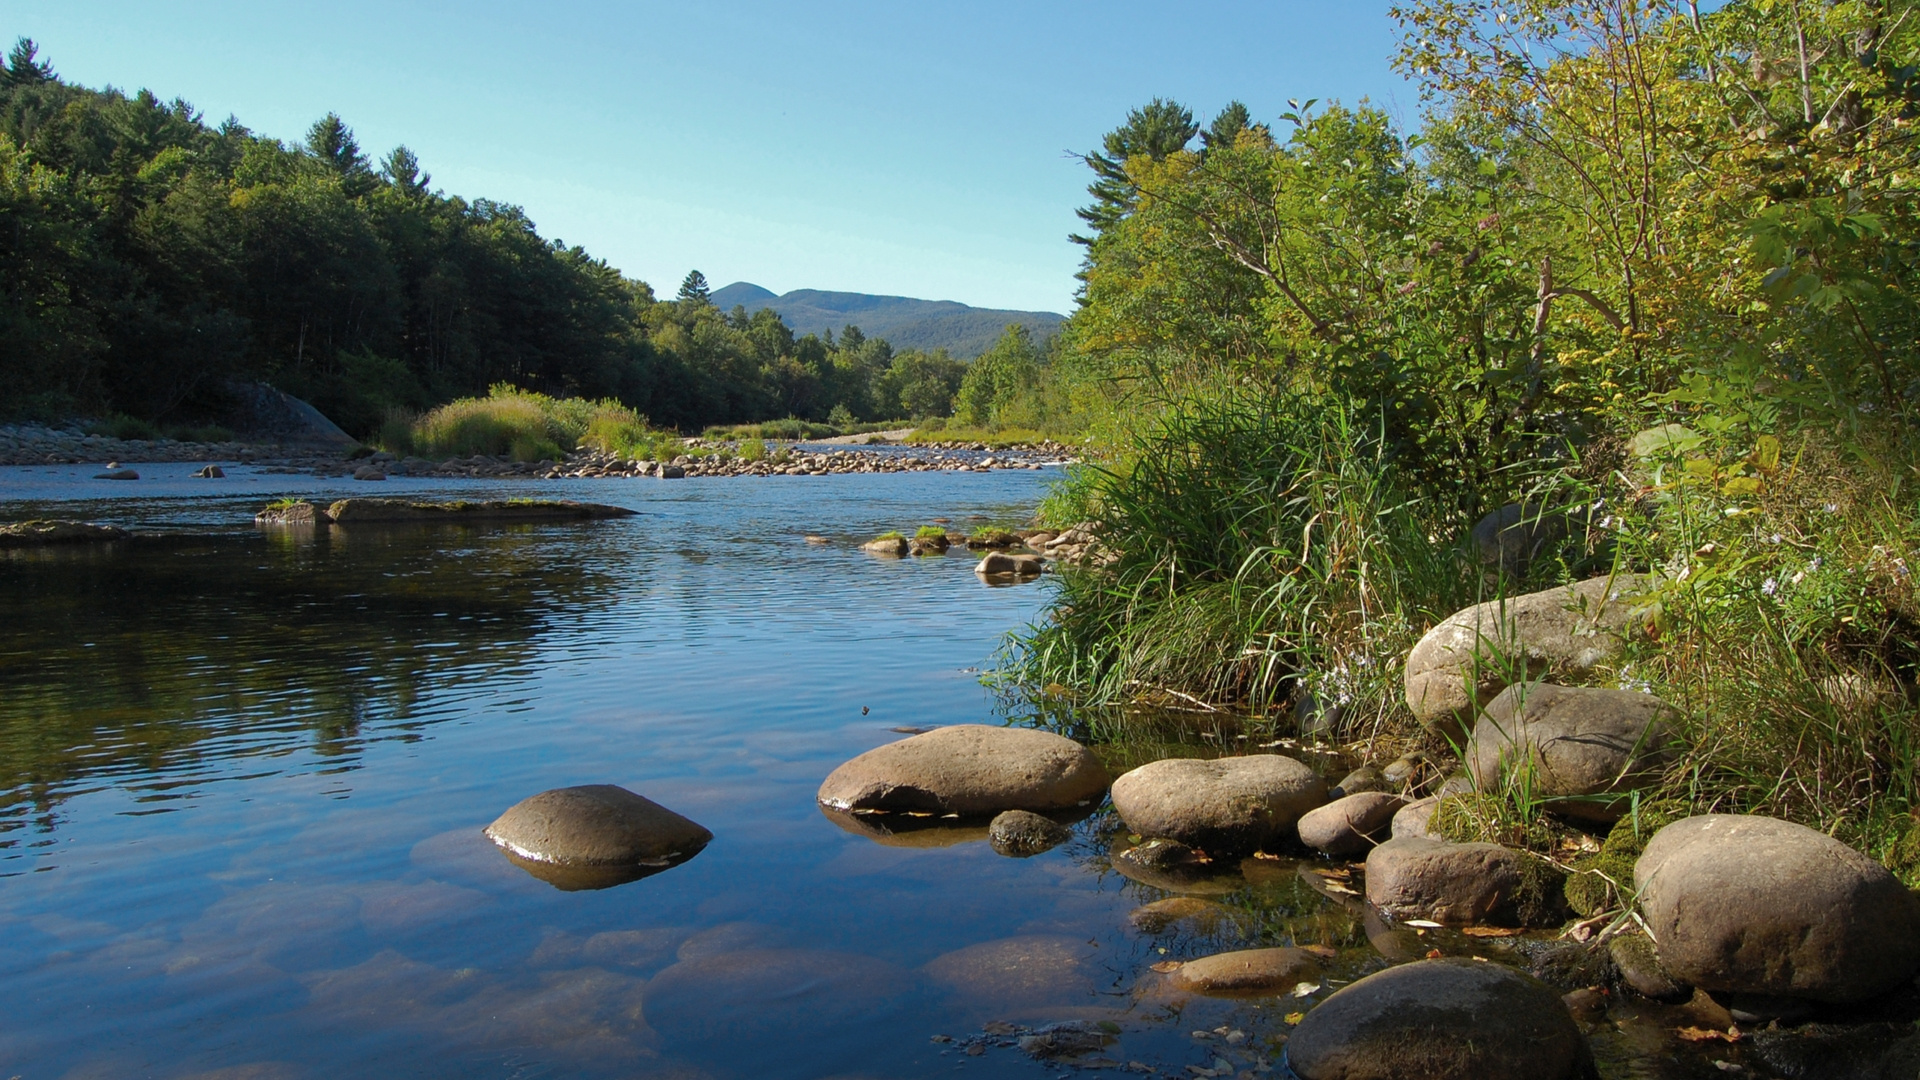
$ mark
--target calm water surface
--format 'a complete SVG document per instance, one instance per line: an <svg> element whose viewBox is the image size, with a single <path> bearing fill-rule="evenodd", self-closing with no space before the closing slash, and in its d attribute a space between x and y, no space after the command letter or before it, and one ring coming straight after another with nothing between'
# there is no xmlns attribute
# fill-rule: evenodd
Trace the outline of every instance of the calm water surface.
<svg viewBox="0 0 1920 1080"><path fill-rule="evenodd" d="M1126 914L1168 893L1114 875L1105 858L1117 827L1098 814L1064 847L1026 861L997 857L974 831L880 842L842 830L815 808L817 784L841 760L893 739L892 726L997 721L979 676L1006 633L1037 616L1047 586L983 587L966 557L876 560L854 546L877 532L947 516L959 527L1026 518L1051 473L921 474L745 480L336 484L235 469L226 481L186 480L190 465L157 466L135 485L89 480L90 467L0 470L0 519L66 515L171 534L103 550L0 556L0 1077L74 1077L783 1077L1058 1076L1067 1070L1000 1045L969 1056L957 1042L993 1022L1109 1021L1119 1037L1106 1056L1185 1076L1187 1064L1263 1071L1292 1014L1361 972L1425 954L1435 941L1370 919L1303 865L1253 862L1200 889L1234 905L1232 921L1142 934ZM687 865L603 892L561 892L507 863L479 831L511 803L548 787L620 783L709 826L716 840ZM312 538L255 533L250 514L271 496L349 494L572 496L635 507L639 517L581 526L338 530ZM1280 1001L1191 1001L1168 992L1151 964L1251 943L1334 948L1338 976ZM1667 1051L1614 1050L1621 1074L1663 1075ZM1235 1049L1191 1034L1215 1028L1252 1034ZM1504 959L1508 943L1448 942Z"/></svg>

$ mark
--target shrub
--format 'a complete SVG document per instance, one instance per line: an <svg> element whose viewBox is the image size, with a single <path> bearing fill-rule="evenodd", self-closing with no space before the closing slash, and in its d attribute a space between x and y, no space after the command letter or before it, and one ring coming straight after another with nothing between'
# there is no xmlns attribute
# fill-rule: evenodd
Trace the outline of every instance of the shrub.
<svg viewBox="0 0 1920 1080"><path fill-rule="evenodd" d="M947 531L942 527L932 525L919 527L915 535L915 539L924 540L942 540L947 538Z"/></svg>
<svg viewBox="0 0 1920 1080"><path fill-rule="evenodd" d="M767 445L763 439L755 437L739 440L739 455L741 459L748 461L760 461L765 460L768 454Z"/></svg>
<svg viewBox="0 0 1920 1080"><path fill-rule="evenodd" d="M676 435L651 429L635 411L610 400L593 401L577 398L555 398L502 384L494 386L486 398L461 399L436 408L412 423L409 439L415 451L430 456L508 455L523 461L563 458L568 451L578 446L628 458L671 457L680 443Z"/></svg>

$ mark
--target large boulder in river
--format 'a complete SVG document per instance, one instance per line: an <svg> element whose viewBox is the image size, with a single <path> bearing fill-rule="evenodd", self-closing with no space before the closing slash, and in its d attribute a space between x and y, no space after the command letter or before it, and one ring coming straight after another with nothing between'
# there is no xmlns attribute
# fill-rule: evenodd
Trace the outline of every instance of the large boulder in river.
<svg viewBox="0 0 1920 1080"><path fill-rule="evenodd" d="M1629 631L1633 608L1630 598L1645 589L1647 579L1635 574L1591 579L1571 586L1483 603L1454 614L1429 631L1409 654L1404 673L1406 700L1415 717L1428 728L1459 739L1477 707L1486 705L1519 673L1532 677L1550 669L1578 677L1615 656Z"/></svg>
<svg viewBox="0 0 1920 1080"><path fill-rule="evenodd" d="M1551 924L1558 913L1557 897L1550 895L1540 872L1526 862L1531 856L1493 843L1458 843L1418 836L1394 838L1372 849L1366 860L1365 884L1367 901L1396 919L1425 919L1452 925L1491 923L1508 925Z"/></svg>
<svg viewBox="0 0 1920 1080"><path fill-rule="evenodd" d="M1365 851L1373 845L1373 838L1386 831L1397 813L1407 801L1387 792L1361 792L1337 799L1302 816L1297 825L1300 840L1308 846L1332 855L1344 855Z"/></svg>
<svg viewBox="0 0 1920 1080"><path fill-rule="evenodd" d="M1597 1075L1588 1044L1557 990L1520 972L1496 963L1464 958L1422 960L1374 973L1336 992L1307 1014L1288 1039L1282 1063L1302 1080L1591 1080Z"/></svg>
<svg viewBox="0 0 1920 1080"><path fill-rule="evenodd" d="M567 500L504 500L425 502L396 499L352 498L335 501L326 512L334 523L344 525L406 523L444 524L535 522L589 520L634 516L637 512L624 507Z"/></svg>
<svg viewBox="0 0 1920 1080"><path fill-rule="evenodd" d="M1171 839L1218 854L1249 851L1291 839L1299 817L1327 802L1326 782L1317 772L1297 760L1277 755L1249 755L1208 760L1183 758L1165 759L1136 768L1114 781L1111 794L1114 808L1132 831L1143 836Z"/></svg>
<svg viewBox="0 0 1920 1080"><path fill-rule="evenodd" d="M996 579L1015 579L1037 577L1044 571L1045 561L1041 556L1030 554L1011 554L999 551L991 551L975 566L975 573L983 578Z"/></svg>
<svg viewBox="0 0 1920 1080"><path fill-rule="evenodd" d="M0 548L18 548L113 541L127 538L130 534L122 528L74 521L53 519L36 519L0 525Z"/></svg>
<svg viewBox="0 0 1920 1080"><path fill-rule="evenodd" d="M1846 1003L1871 998L1903 985L1920 970L1920 904L1890 872L1866 855L1813 829L1779 819L1745 815L1705 815L1674 822L1653 835L1635 866L1634 882L1664 970L1675 978L1707 990Z"/></svg>
<svg viewBox="0 0 1920 1080"><path fill-rule="evenodd" d="M598 888L647 876L693 858L712 838L710 830L621 786L601 784L554 789L531 796L510 808L484 830L484 834L526 870L563 889Z"/></svg>
<svg viewBox="0 0 1920 1080"><path fill-rule="evenodd" d="M816 796L823 806L840 811L891 811L982 816L1018 809L1040 812L1073 808L1097 800L1108 784L1108 775L1089 749L1072 740L1041 730L956 724L879 747L842 764L827 777Z"/></svg>
<svg viewBox="0 0 1920 1080"><path fill-rule="evenodd" d="M1499 791L1515 771L1529 768L1531 789L1538 798L1554 800L1550 808L1567 816L1602 823L1617 821L1626 808L1628 793L1654 785L1676 756L1671 709L1658 698L1643 693L1616 689L1563 687L1549 684L1521 684L1506 688L1487 705L1474 729L1465 757L1478 791Z"/></svg>
<svg viewBox="0 0 1920 1080"><path fill-rule="evenodd" d="M312 502L303 500L282 500L263 507L254 518L255 524L261 526L299 528L330 524L332 519L325 509Z"/></svg>

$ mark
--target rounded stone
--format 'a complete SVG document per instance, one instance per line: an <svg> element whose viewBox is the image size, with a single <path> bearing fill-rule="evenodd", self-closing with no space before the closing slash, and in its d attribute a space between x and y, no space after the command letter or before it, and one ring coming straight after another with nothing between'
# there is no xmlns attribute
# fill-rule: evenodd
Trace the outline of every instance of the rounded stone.
<svg viewBox="0 0 1920 1080"><path fill-rule="evenodd" d="M710 830L639 795L615 785L586 785L544 791L511 807L484 830L486 836L522 866L562 888L591 888L618 883L669 868L696 855L713 838Z"/></svg>
<svg viewBox="0 0 1920 1080"><path fill-rule="evenodd" d="M1095 801L1107 785L1107 773L1087 747L1061 736L1039 730L956 724L879 747L842 764L825 779L816 797L822 806L841 811L889 811L984 816L1011 810L1049 811L1074 808Z"/></svg>
<svg viewBox="0 0 1920 1080"><path fill-rule="evenodd" d="M1233 892L1244 884L1240 876L1205 855L1180 842L1161 838L1150 838L1137 845L1113 852L1110 861L1114 869L1128 879L1169 892L1223 895Z"/></svg>
<svg viewBox="0 0 1920 1080"><path fill-rule="evenodd" d="M1140 933L1157 934L1184 923L1202 933L1211 933L1220 926L1233 920L1231 911L1219 903L1190 896L1172 896L1140 906L1128 914L1128 923Z"/></svg>
<svg viewBox="0 0 1920 1080"><path fill-rule="evenodd" d="M1438 835L1431 832L1429 826L1431 817L1440 800L1440 796L1429 796L1405 804L1394 814L1390 826L1390 834L1393 839L1412 837L1442 839Z"/></svg>
<svg viewBox="0 0 1920 1080"><path fill-rule="evenodd" d="M1171 981L1177 988L1211 996L1271 996L1288 992L1320 969L1317 958L1299 948L1274 947L1232 951L1186 962L1172 973Z"/></svg>
<svg viewBox="0 0 1920 1080"><path fill-rule="evenodd" d="M1114 781L1111 794L1115 809L1131 830L1143 836L1168 838L1216 853L1244 852L1289 841L1301 815L1327 802L1325 780L1303 763L1278 755L1250 755L1215 759L1163 759L1135 769Z"/></svg>
<svg viewBox="0 0 1920 1080"><path fill-rule="evenodd" d="M908 540L900 536L878 538L862 544L862 550L878 555L899 557L907 555L910 550L910 544Z"/></svg>
<svg viewBox="0 0 1920 1080"><path fill-rule="evenodd" d="M1474 728L1465 757L1478 791L1497 791L1517 767L1531 768L1533 791L1564 816L1603 823L1615 822L1626 810L1628 793L1655 785L1676 755L1670 708L1655 696L1627 690L1533 684L1507 687L1488 704Z"/></svg>
<svg viewBox="0 0 1920 1080"><path fill-rule="evenodd" d="M1858 1002L1887 993L1910 980L1920 968L1920 904L1889 871L1861 852L1806 826L1764 816L1706 815L1676 821L1656 833L1635 865L1634 878L1644 916L1657 943L1660 967L1673 978L1710 991L1779 996L1834 1003Z"/></svg>
<svg viewBox="0 0 1920 1080"><path fill-rule="evenodd" d="M1587 1042L1558 992L1531 977L1498 964L1463 958L1421 960L1378 972L1334 993L1306 1015L1288 1040L1283 1061L1302 1080L1593 1080L1597 1075Z"/></svg>
<svg viewBox="0 0 1920 1080"><path fill-rule="evenodd" d="M991 551L975 566L975 573L983 577L1010 577L1021 578L1037 576L1043 572L1045 561L1042 557L1030 554L1011 554L999 551Z"/></svg>
<svg viewBox="0 0 1920 1080"><path fill-rule="evenodd" d="M1367 901L1396 919L1423 918L1451 925L1464 925L1487 921L1511 922L1516 918L1515 901L1524 884L1521 860L1527 856L1494 843L1455 843L1419 837L1395 838L1373 848L1366 861L1365 881Z"/></svg>
<svg viewBox="0 0 1920 1080"><path fill-rule="evenodd" d="M1345 796L1308 812L1300 818L1297 827L1300 840L1308 846L1332 855L1344 855L1364 851L1373 846L1372 838L1387 830L1398 811L1407 804L1404 799L1384 792L1363 792Z"/></svg>
<svg viewBox="0 0 1920 1080"><path fill-rule="evenodd" d="M990 844L997 853L1011 857L1027 857L1049 850L1070 838L1072 832L1063 825L1039 814L1023 810L1009 810L998 815L989 823L988 836Z"/></svg>

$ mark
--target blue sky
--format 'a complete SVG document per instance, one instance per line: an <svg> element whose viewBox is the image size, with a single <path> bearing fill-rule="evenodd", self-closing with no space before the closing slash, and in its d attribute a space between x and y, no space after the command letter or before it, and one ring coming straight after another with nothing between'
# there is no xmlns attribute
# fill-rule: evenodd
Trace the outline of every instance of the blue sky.
<svg viewBox="0 0 1920 1080"><path fill-rule="evenodd" d="M341 113L373 156L406 142L445 191L522 204L540 227L670 294L689 268L700 268L715 286L746 279L776 290L822 288L952 299L983 306L1069 311L1080 249L1067 241L1089 176L1066 151L1090 149L1135 106L1158 94L1188 103L1203 122L1234 97L1268 120L1291 98L1372 99L1411 120L1417 97L1389 68L1397 34L1382 2L947 4L903 3L418 3L347 0L326 4L95 0L0 0L0 35L34 37L65 79L187 98L215 122L231 113L258 132L292 141L329 109Z"/></svg>

